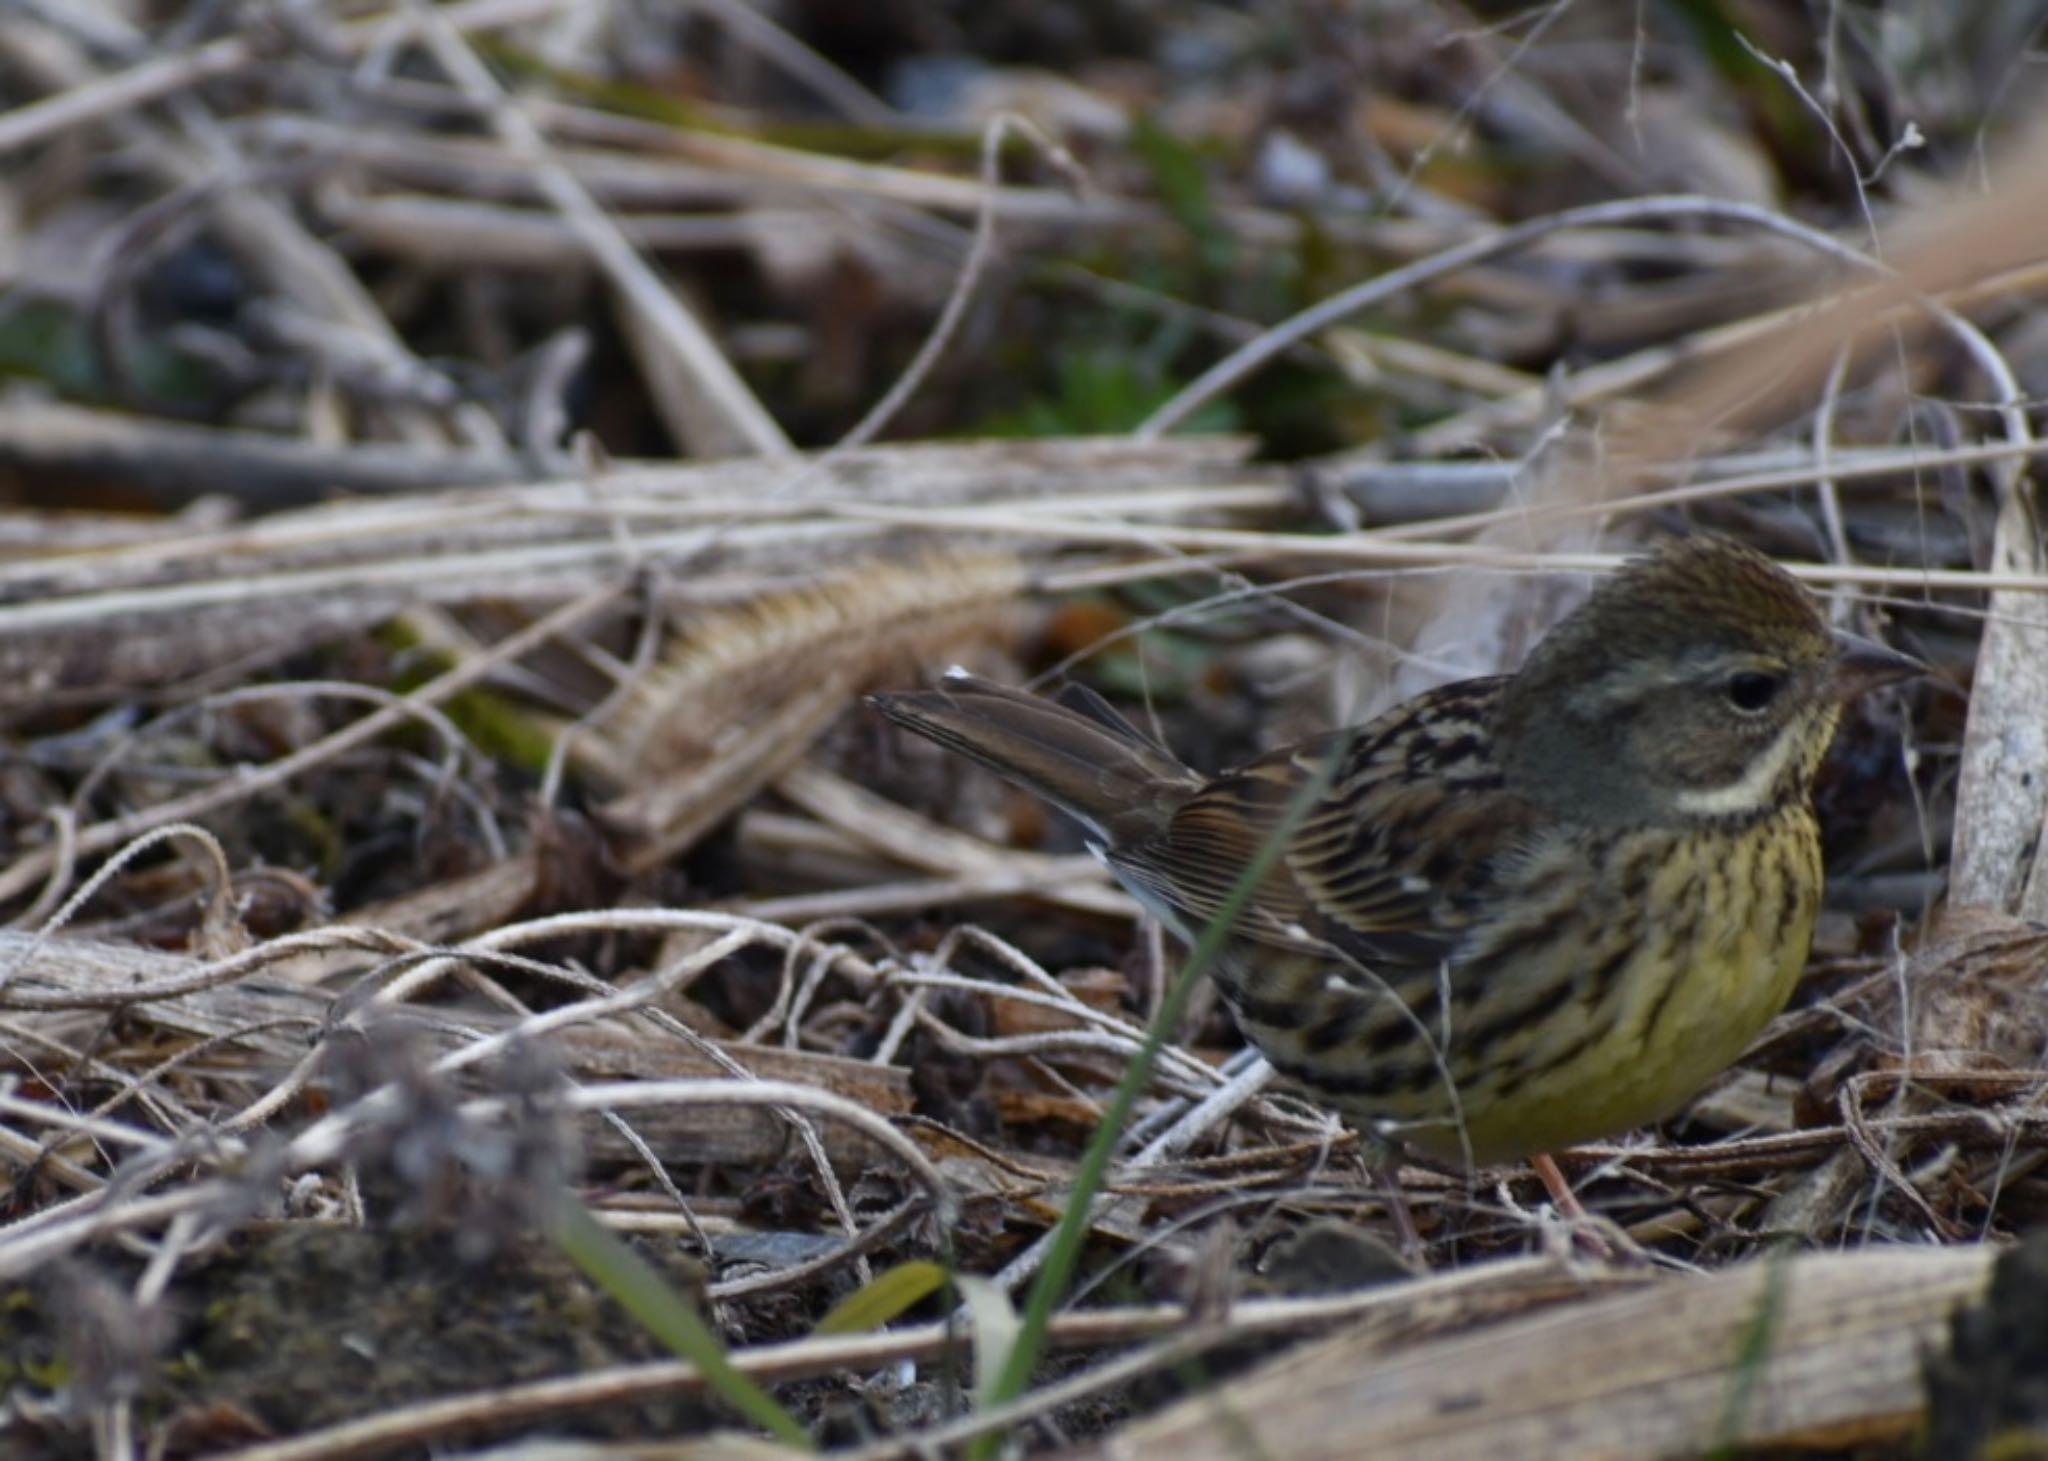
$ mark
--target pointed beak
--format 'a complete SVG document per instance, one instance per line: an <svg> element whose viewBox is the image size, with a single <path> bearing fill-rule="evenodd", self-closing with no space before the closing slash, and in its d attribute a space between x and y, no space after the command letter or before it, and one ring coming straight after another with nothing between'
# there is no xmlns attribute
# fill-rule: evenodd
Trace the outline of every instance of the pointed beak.
<svg viewBox="0 0 2048 1461"><path fill-rule="evenodd" d="M1837 700L1848 701L1884 685L1929 673L1927 667L1919 661L1874 641L1839 631L1833 635L1835 649L1829 688Z"/></svg>

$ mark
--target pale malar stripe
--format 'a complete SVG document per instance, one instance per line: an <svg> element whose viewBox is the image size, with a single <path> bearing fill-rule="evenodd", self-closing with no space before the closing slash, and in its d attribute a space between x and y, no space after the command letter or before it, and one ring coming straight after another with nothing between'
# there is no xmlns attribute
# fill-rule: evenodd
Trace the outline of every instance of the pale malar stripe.
<svg viewBox="0 0 2048 1461"><path fill-rule="evenodd" d="M1674 808L1685 815L1705 817L1726 817L1766 810L1775 803L1777 791L1802 743L1802 722L1796 717L1780 731L1774 740L1751 760L1737 780L1712 789L1680 791L1673 799Z"/></svg>

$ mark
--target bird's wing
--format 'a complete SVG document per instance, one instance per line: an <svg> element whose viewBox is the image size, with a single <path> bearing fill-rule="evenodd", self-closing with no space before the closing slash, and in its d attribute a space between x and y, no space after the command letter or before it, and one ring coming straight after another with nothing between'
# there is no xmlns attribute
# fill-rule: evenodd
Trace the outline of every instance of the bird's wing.
<svg viewBox="0 0 2048 1461"><path fill-rule="evenodd" d="M1111 853L1112 864L1141 897L1196 931L1216 917L1261 845L1287 820L1292 802L1320 781L1322 787L1291 833L1284 854L1238 918L1236 933L1259 942L1297 947L1308 941L1334 945L1371 964L1434 964L1454 955L1461 934L1477 914L1505 859L1528 845L1533 835L1531 808L1502 787L1488 726L1501 681L1475 679L1420 696L1354 732L1341 732L1263 759L1212 782L1182 805L1159 836Z"/></svg>
<svg viewBox="0 0 2048 1461"><path fill-rule="evenodd" d="M1132 892L1191 941L1224 913L1238 884L1283 820L1302 783L1282 762L1274 759L1212 781L1174 812L1161 832L1143 841L1109 849L1103 856ZM1233 932L1259 942L1294 947L1309 941L1304 927L1312 909L1282 857L1275 861L1262 883L1233 915Z"/></svg>

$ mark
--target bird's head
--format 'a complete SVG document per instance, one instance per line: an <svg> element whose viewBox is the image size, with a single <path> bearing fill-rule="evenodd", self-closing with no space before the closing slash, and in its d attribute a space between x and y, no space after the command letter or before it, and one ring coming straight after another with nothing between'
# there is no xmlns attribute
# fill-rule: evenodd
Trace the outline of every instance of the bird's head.
<svg viewBox="0 0 2048 1461"><path fill-rule="evenodd" d="M1574 820L1617 823L1748 818L1804 795L1834 733L1844 703L1866 691L1924 671L1916 661L1877 644L1831 630L1815 598L1765 555L1724 537L1701 535L1672 543L1624 565L1542 640L1506 690L1496 731L1503 770L1511 788Z"/></svg>

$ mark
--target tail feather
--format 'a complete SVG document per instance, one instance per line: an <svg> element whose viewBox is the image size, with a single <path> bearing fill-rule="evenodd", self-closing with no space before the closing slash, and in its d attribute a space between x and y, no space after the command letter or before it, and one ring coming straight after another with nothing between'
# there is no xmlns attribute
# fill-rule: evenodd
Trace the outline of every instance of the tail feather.
<svg viewBox="0 0 2048 1461"><path fill-rule="evenodd" d="M1160 834L1176 810L1204 784L1194 772L1123 719L1098 696L1061 703L1003 686L957 670L948 673L938 691L879 694L870 702L890 720L970 758L1068 812L1109 848L1127 847Z"/></svg>
<svg viewBox="0 0 2048 1461"><path fill-rule="evenodd" d="M1178 760L1156 739L1137 727L1096 691L1077 682L1068 682L1052 697L1056 703L1114 732L1130 742L1150 749L1178 765Z"/></svg>

